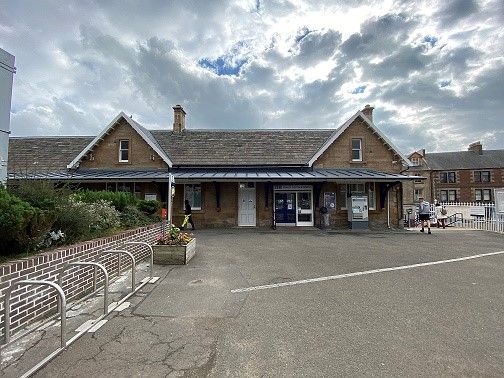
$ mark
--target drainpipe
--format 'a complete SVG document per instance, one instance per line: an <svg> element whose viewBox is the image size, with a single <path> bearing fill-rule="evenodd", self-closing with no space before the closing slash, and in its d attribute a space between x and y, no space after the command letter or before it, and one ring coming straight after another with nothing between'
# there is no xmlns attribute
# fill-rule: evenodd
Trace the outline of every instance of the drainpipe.
<svg viewBox="0 0 504 378"><path fill-rule="evenodd" d="M390 192L390 188L387 192L387 225L389 229L391 228L390 223L390 200L389 196Z"/></svg>

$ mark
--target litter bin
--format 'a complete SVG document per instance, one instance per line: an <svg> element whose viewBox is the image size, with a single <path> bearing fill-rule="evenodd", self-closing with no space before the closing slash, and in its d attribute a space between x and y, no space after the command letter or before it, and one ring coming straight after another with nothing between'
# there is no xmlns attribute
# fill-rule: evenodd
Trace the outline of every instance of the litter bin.
<svg viewBox="0 0 504 378"><path fill-rule="evenodd" d="M319 211L321 215L321 225L320 223L321 228L325 228L329 227L329 218L328 209L325 207L321 207Z"/></svg>

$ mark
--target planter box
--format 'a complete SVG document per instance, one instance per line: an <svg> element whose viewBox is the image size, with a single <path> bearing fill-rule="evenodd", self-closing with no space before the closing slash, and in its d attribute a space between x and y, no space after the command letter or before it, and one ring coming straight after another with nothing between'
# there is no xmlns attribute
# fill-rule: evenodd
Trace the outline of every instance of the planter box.
<svg viewBox="0 0 504 378"><path fill-rule="evenodd" d="M191 258L195 255L196 249L196 239L194 239L185 246L167 245L153 245L154 259L154 264L167 265L184 265L188 263Z"/></svg>

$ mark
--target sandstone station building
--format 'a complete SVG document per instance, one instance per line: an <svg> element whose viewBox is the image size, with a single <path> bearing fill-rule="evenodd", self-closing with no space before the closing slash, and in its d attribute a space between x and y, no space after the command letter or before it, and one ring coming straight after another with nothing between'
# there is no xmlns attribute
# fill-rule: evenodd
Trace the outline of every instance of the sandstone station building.
<svg viewBox="0 0 504 378"><path fill-rule="evenodd" d="M174 108L174 120L172 129L148 130L122 112L96 137L10 137L8 175L10 184L22 179L62 182L91 189L128 191L143 199L155 199L168 203L170 174L175 178L173 204L173 222L178 225L182 221L184 199L188 199L192 206L194 220L198 228L213 227L245 227L320 226L323 220L326 226L337 229L356 228L396 228L402 226L403 184L417 177L404 174L411 163L373 123L373 108L369 105L357 112L337 129L227 130L193 130L186 126L186 113L179 104Z"/></svg>

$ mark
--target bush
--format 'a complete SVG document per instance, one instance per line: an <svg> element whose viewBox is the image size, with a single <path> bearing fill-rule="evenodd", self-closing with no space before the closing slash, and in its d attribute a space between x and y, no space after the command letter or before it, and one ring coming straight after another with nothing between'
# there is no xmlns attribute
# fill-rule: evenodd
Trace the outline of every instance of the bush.
<svg viewBox="0 0 504 378"><path fill-rule="evenodd" d="M158 213L161 209L162 207L162 203L156 200L140 200L137 205L139 210L145 213L150 215Z"/></svg>
<svg viewBox="0 0 504 378"><path fill-rule="evenodd" d="M128 228L146 225L152 223L152 221L149 216L148 216L137 208L138 207L129 206L120 214L121 224L123 227Z"/></svg>
<svg viewBox="0 0 504 378"><path fill-rule="evenodd" d="M56 220L53 226L54 230L61 230L65 235L65 243L71 244L90 237L91 235L91 227L92 221L90 213L86 210L87 204L75 201L68 198L63 201L58 208L58 212Z"/></svg>
<svg viewBox="0 0 504 378"><path fill-rule="evenodd" d="M97 202L86 204L86 209L90 215L91 223L90 227L93 234L101 234L106 231L119 227L121 225L120 218L120 214L114 207L110 202L103 200L98 200Z"/></svg>
<svg viewBox="0 0 504 378"><path fill-rule="evenodd" d="M66 187L56 188L53 183L48 181L29 180L21 180L18 186L9 188L13 194L37 208L45 210L54 210L57 206L61 199L69 196L70 192Z"/></svg>
<svg viewBox="0 0 504 378"><path fill-rule="evenodd" d="M28 203L15 196L10 194L4 189L0 187L0 230L0 254L5 255L32 251L50 229L54 221L54 212L35 208Z"/></svg>
<svg viewBox="0 0 504 378"><path fill-rule="evenodd" d="M102 200L110 202L114 206L117 211L122 211L128 206L135 206L139 200L132 194L127 192L96 191L88 190L80 190L73 195L75 199L81 202L88 203L93 203Z"/></svg>

